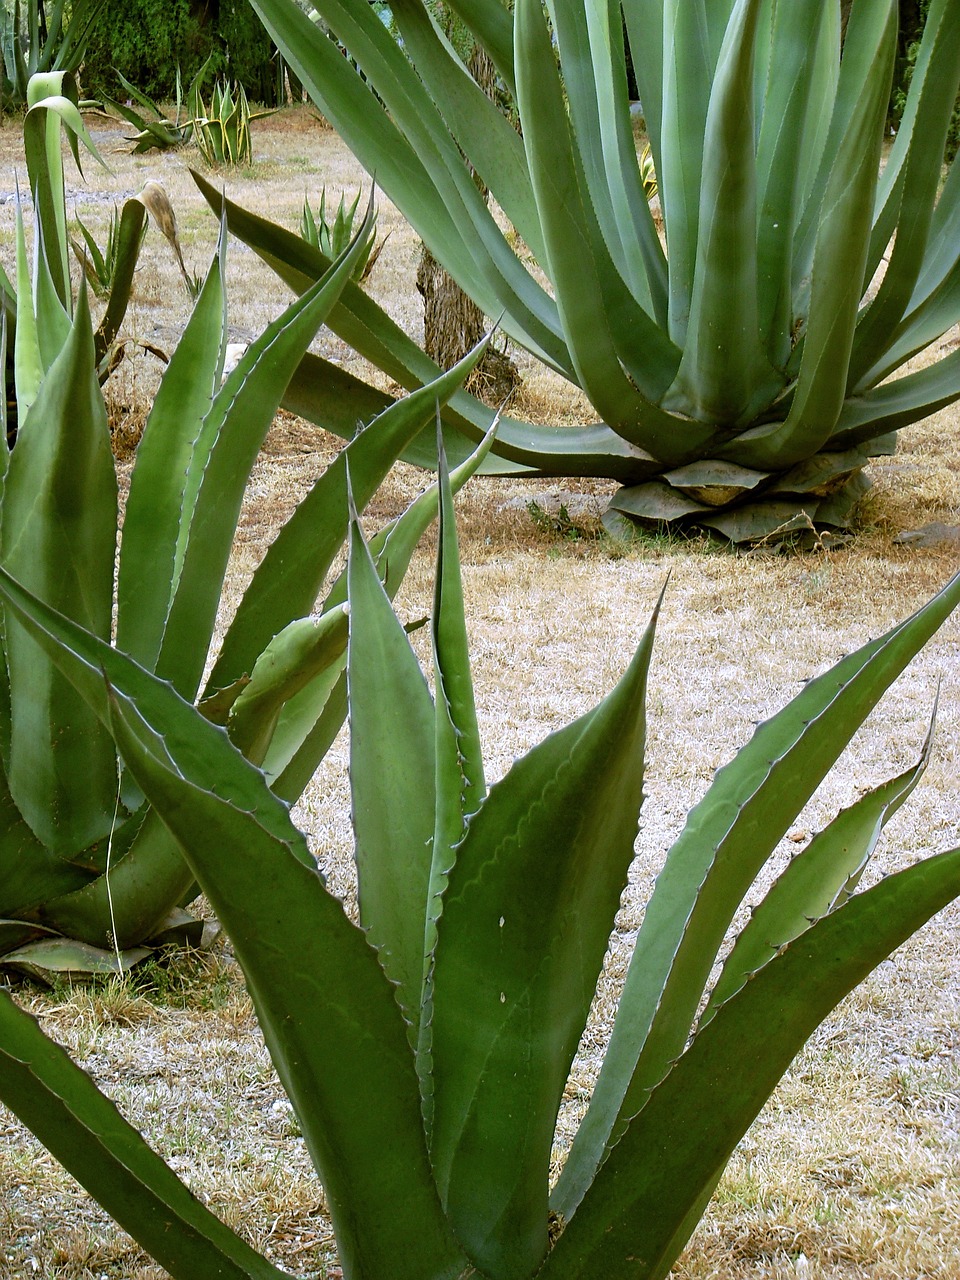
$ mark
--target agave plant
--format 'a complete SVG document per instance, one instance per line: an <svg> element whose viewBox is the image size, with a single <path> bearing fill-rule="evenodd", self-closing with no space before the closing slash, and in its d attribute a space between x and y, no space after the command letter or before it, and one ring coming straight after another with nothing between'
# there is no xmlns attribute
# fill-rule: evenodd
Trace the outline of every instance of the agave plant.
<svg viewBox="0 0 960 1280"><path fill-rule="evenodd" d="M459 284L515 340L585 392L602 421L562 433L505 421L497 441L500 457L542 473L604 475L624 482L612 510L635 519L697 521L732 537L759 537L793 519L842 526L865 483L861 468L870 455L894 448L894 433L960 397L958 354L936 355L936 340L960 319L957 250L960 174L954 164L942 181L944 143L960 79L960 14L954 0L933 0L901 126L881 172L896 36L897 0L854 0L841 47L839 0L589 0L450 1L449 6L492 57L519 116L519 132L480 91L438 29L424 0L402 0L390 7L399 43L368 4L355 0L312 0L314 8L356 62L354 67L294 0L251 0L272 36L321 110ZM662 202L664 241L651 217L631 126L625 66L624 19ZM549 280L549 291L535 280L477 194L464 157L482 178ZM906 373L907 361L930 348L926 367Z"/></svg>
<svg viewBox="0 0 960 1280"><path fill-rule="evenodd" d="M82 120L75 77L64 71L36 75L29 82L23 132L26 166L34 209L37 247L30 275L21 210L17 210L17 261L14 285L0 266L0 285L6 317L8 348L16 353L18 386L13 392L13 362L7 360L7 401L20 406L21 396L30 397L57 354L75 309L70 273L70 252L65 197L65 179L61 148L64 133L79 169L81 143L99 164L103 162ZM147 211L139 197L126 200L115 221L112 276L101 320L94 336L96 362L102 380L115 364L115 342L129 302L135 268L146 227ZM15 434L15 422L8 427Z"/></svg>
<svg viewBox="0 0 960 1280"><path fill-rule="evenodd" d="M354 229L361 193L358 191L352 202L347 205L345 196L341 195L334 218L330 221L327 214L326 193L325 187L321 192L319 206L315 212L306 197L301 211L300 232L303 239L331 261L339 256L353 237ZM377 243L372 245L368 258L359 264L354 277L357 283L361 283L367 279L374 267L389 233Z"/></svg>
<svg viewBox="0 0 960 1280"><path fill-rule="evenodd" d="M212 67L213 59L212 53L197 72L184 98L179 66L176 72L174 113L171 119L158 104L129 81L117 70L116 75L129 96L129 101L124 103L108 98L106 103L139 132L127 140L134 143L133 154L143 154L153 149L166 150L184 145L192 139L196 119L201 115L202 104L200 93L204 82Z"/></svg>
<svg viewBox="0 0 960 1280"><path fill-rule="evenodd" d="M106 4L106 0L52 0L45 5L38 0L28 0L24 6L20 0L13 0L12 9L5 3L0 19L0 40L2 44L3 71L2 104L4 109L21 108L27 104L29 82L34 75L56 72L76 72L82 62L93 26Z"/></svg>
<svg viewBox="0 0 960 1280"><path fill-rule="evenodd" d="M572 1280L664 1277L688 1239L732 1151L802 1044L824 1017L880 960L960 891L960 849L936 855L863 888L860 880L884 823L915 786L927 759L862 797L806 845L764 897L710 986L711 972L741 901L790 825L890 682L960 602L960 575L918 613L811 682L720 771L667 857L645 910L606 1056L590 1106L552 1195L548 1181L555 1122L634 853L644 774L644 701L653 623L619 684L599 705L519 758L501 781L486 787L471 681L450 494L442 483L439 555L432 625L435 699L392 609L356 520L349 533L347 678L359 920L332 895L285 806L225 735L165 683L31 596L6 573L0 573L4 606L80 693L113 737L131 776L177 841L232 941L272 1057L323 1184L346 1280ZM0 1097L175 1279L282 1275L203 1208L82 1073L0 992ZM297 938L295 953L276 942L280 932Z"/></svg>
<svg viewBox="0 0 960 1280"><path fill-rule="evenodd" d="M337 679L346 634L337 611L321 626L296 621L310 613L346 530L346 506L337 486L348 455L358 470L358 501L365 503L399 453L472 366L470 358L441 383L403 401L358 436L301 503L250 584L201 689L244 488L287 381L351 273L369 248L370 219L336 266L267 329L220 387L228 331L223 280L226 232L182 340L165 372L136 455L120 538L117 483L98 371L96 344L83 291L72 318L57 292L64 243L46 231L39 198L40 235L33 290L29 286L21 225L19 298L36 298L36 309L20 307L14 350L19 431L12 451L3 448L0 502L0 562L45 600L106 641L114 633L118 645L225 724L244 749L267 767L280 794L294 796L306 784L341 720ZM15 620L4 615L4 649L0 672L4 711L0 741L0 956L29 972L125 967L144 954L140 945L178 921L193 933L176 909L193 895L193 878L174 842L120 766L112 740ZM431 512L429 496L408 513L390 553L394 586ZM283 683L292 650L302 658L298 684Z"/></svg>
<svg viewBox="0 0 960 1280"><path fill-rule="evenodd" d="M251 121L269 114L273 111L252 113L242 84L223 80L214 85L209 106L204 105L201 95L197 95L199 110L193 122L194 139L206 163L212 166L234 166L251 163L252 159Z"/></svg>

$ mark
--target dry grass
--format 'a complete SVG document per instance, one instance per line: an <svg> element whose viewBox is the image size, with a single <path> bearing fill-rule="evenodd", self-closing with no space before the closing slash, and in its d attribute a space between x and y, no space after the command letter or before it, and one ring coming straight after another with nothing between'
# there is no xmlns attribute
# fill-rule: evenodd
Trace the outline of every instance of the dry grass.
<svg viewBox="0 0 960 1280"><path fill-rule="evenodd" d="M501 775L515 756L599 698L622 671L667 573L671 578L651 680L648 800L644 807L639 855L610 949L600 997L568 1090L560 1146L588 1096L643 903L667 847L719 764L809 677L919 604L957 568L958 550L911 550L894 543L896 533L935 520L957 523L958 412L952 409L905 435L897 457L876 463L863 534L850 549L805 556L732 555L705 541L650 540L629 549L545 530L530 518L525 504L603 498L604 483L475 482L460 499L465 585L481 723L491 776ZM953 1280L960 1272L960 910L953 906L849 998L805 1049L738 1150L699 1231L675 1271L684 1280ZM133 984L45 995L20 991L51 1033L65 1042L194 1189L281 1265L300 1276L338 1275L320 1190L256 1029L235 966L227 952L150 970ZM960 825L960 625L949 623L876 713L790 835L799 842L866 786L906 766L920 747L938 680L943 682L936 756L920 789L891 824L879 860L880 871L957 842ZM161 1276L6 1112L0 1112L0 1276L156 1280ZM354 190L363 177L336 138L305 113L277 116L256 126L254 168L222 177L229 195L295 226L304 192ZM249 494L233 570L238 580L249 572L278 521L337 446L303 423L282 415L264 448ZM217 230L195 195L181 155L130 159L113 130L101 137L114 174L87 167L92 191L130 194L148 177L161 177L174 201L191 270L204 269ZM344 744L339 740L296 812L334 886L352 897ZM127 333L171 347L187 316L187 300L167 248L151 233ZM380 225L392 232L371 289L410 332L417 333L416 242L386 201ZM234 245L228 258L234 338L250 339L280 306L283 291L252 255ZM134 434L157 369L140 355L112 386L116 430ZM528 362L523 411L554 421L573 420L582 409ZM377 498L372 518L383 519L405 503L424 478L402 466ZM430 546L414 565L399 606L410 617L427 611ZM11 190L20 134L10 125L0 131L0 165ZM13 208L0 210L0 248L8 264ZM92 226L108 209L78 193L77 204ZM327 334L318 347L349 363L357 359Z"/></svg>

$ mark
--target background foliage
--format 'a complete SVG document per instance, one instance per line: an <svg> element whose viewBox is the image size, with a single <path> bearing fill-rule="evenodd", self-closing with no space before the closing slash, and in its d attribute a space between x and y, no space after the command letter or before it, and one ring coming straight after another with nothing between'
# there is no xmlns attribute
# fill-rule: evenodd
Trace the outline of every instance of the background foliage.
<svg viewBox="0 0 960 1280"><path fill-rule="evenodd" d="M143 92L160 101L174 96L178 66L184 82L191 80L205 60L213 54L212 75L224 74L241 83L251 100L272 105L276 100L277 67L274 47L246 0L130 0L121 7L110 6L102 15L93 32L85 64L84 87L87 94L126 97L113 69L120 71Z"/></svg>

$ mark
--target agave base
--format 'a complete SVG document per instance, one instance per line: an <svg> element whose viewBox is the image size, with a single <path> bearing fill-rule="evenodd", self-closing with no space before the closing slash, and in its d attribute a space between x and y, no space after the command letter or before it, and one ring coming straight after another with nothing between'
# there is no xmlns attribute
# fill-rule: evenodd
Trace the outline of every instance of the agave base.
<svg viewBox="0 0 960 1280"><path fill-rule="evenodd" d="M857 505L872 484L863 470L870 458L895 452L895 434L862 448L821 453L784 473L763 472L721 460L702 460L670 471L657 478L616 491L602 520L609 533L622 537L633 534L637 527L707 528L736 544L777 542L804 530L814 534L843 533L851 530Z"/></svg>

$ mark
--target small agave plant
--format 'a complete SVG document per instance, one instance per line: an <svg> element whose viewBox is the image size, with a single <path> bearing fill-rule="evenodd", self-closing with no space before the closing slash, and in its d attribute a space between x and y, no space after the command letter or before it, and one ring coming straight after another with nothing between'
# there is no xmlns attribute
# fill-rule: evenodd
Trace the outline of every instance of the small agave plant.
<svg viewBox="0 0 960 1280"><path fill-rule="evenodd" d="M22 221L18 221L17 289L9 288L16 426L8 421L0 451L0 564L40 598L104 641L115 644L226 728L241 750L263 767L277 793L293 800L303 789L342 721L346 621L339 606L344 584L324 581L348 530L342 474L350 458L359 506L364 506L396 459L472 369L476 355L431 387L396 404L356 436L301 502L253 577L219 647L213 645L223 585L248 477L291 375L359 262L369 251L372 214L340 259L248 348L235 371L222 380L228 333L224 281L226 230L182 339L169 362L138 448L121 525L117 478L101 386L108 339L127 296L147 207L160 212L158 187L125 205L119 219L117 264L104 320L95 334L83 289L75 305L71 294L60 144L61 117L85 138L74 102L47 94L30 107L24 131L38 221L37 250L30 273ZM118 757L112 736L18 622L0 608L0 963L34 974L124 969L147 954L143 947L172 938L197 937L200 925L181 910L198 892L176 842ZM436 512L436 489L422 496L378 545L395 591L417 540ZM318 598L329 605L320 622L310 621Z"/></svg>
<svg viewBox="0 0 960 1280"><path fill-rule="evenodd" d="M669 853L647 905L596 1089L555 1188L549 1186L555 1124L634 853L644 775L645 689L653 642L652 623L619 684L599 705L519 758L500 782L486 786L469 668L451 498L441 467L441 531L432 625L434 696L394 612L356 519L349 531L347 685L359 919L352 919L331 892L282 800L224 733L162 680L36 599L5 572L0 577L4 607L76 690L115 741L128 773L177 843L232 942L270 1052L323 1185L345 1280L663 1280L690 1236L737 1143L802 1045L828 1012L896 946L960 893L960 849L935 855L863 889L861 878L883 825L917 782L926 760L862 797L805 846L767 893L710 985L711 972L743 898L794 819L887 686L960 602L960 575L916 615L813 680L721 770ZM36 1023L0 991L0 1097L176 1280L213 1276L278 1280L282 1273L210 1214Z"/></svg>
<svg viewBox="0 0 960 1280"><path fill-rule="evenodd" d="M942 169L944 145L960 83L960 10L954 0L932 0L902 122L885 158L885 124L897 43L897 0L854 0L841 41L841 0L460 0L447 4L491 57L520 120L519 132L472 80L423 0L405 0L389 6L399 41L370 5L352 0L313 0L313 9L351 55L351 62L294 0L251 0L274 40L321 110L457 282L508 335L585 393L600 419L573 430L502 421L495 452L503 469L610 477L621 482L608 522L694 522L741 541L797 524L844 527L867 484L861 469L870 456L894 450L896 432L960 398L959 354L936 354L936 342L959 320L960 165ZM385 327L353 326L345 316L343 334L406 386L420 358ZM663 239L651 214L631 122L625 59L628 45L639 87L663 214ZM534 278L479 195L464 157L483 180L550 282L547 290ZM449 445L480 430L478 406L464 395L445 416ZM260 227L260 247L285 272L296 260ZM925 366L906 372L909 360L925 351Z"/></svg>

